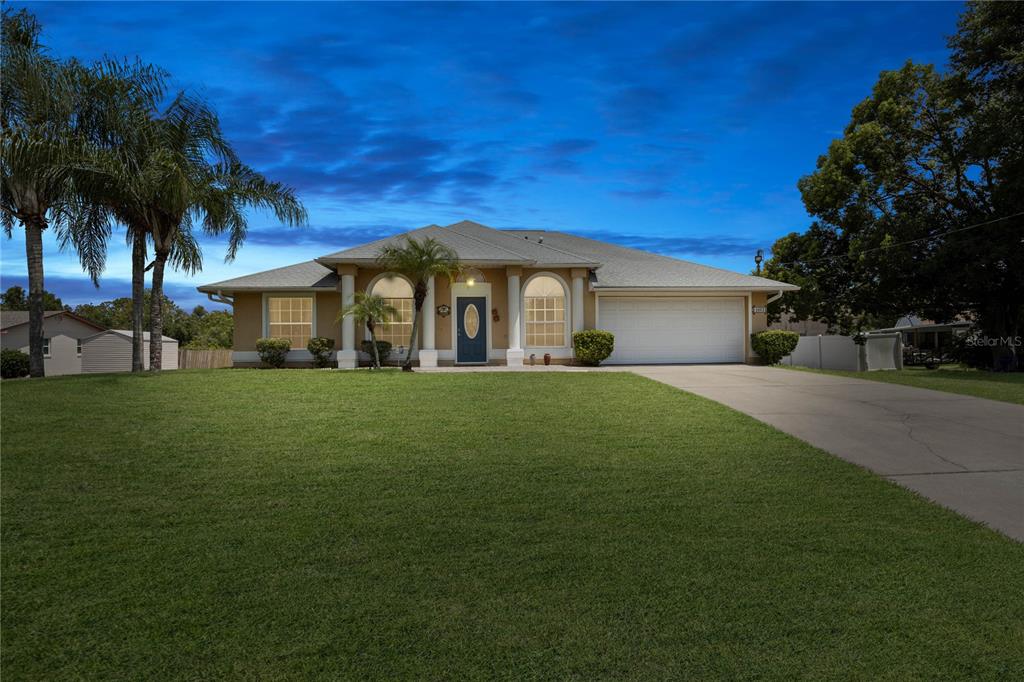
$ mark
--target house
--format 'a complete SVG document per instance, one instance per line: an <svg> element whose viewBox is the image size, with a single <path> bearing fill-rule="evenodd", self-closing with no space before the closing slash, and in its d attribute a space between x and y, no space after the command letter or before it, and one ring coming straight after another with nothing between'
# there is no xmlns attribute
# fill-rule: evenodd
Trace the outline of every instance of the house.
<svg viewBox="0 0 1024 682"><path fill-rule="evenodd" d="M455 282L434 278L425 303L417 360L422 367L443 364L521 364L532 356L550 354L556 363L572 361L571 335L573 331L598 328L615 333L615 350L608 363L719 363L755 361L748 335L766 328L766 302L798 287L560 232L537 230L497 230L469 220L446 226L432 225L375 242L324 255L314 260L198 287L213 300L231 303L234 311L234 365L258 365L256 342L259 337L285 337L293 343L287 361L302 365L312 360L305 348L310 336L325 336L334 339L338 367L351 368L369 360L359 349L369 333L353 319L335 322L340 309L359 290L383 296L400 312L394 321L378 327L378 337L392 343L401 358L406 353L413 315L412 286L404 277L382 271L375 260L383 244L432 237L455 250L466 269Z"/></svg>
<svg viewBox="0 0 1024 682"><path fill-rule="evenodd" d="M45 375L50 376L81 373L82 369L82 340L106 329L87 319L65 310L55 310L44 312L43 328L44 342L43 349ZM0 311L0 342L3 348L13 348L29 353L29 311Z"/></svg>
<svg viewBox="0 0 1024 682"><path fill-rule="evenodd" d="M132 330L111 329L91 336L82 340L81 371L85 373L131 372L132 367ZM167 336L162 336L162 360L161 365L163 370L178 369L178 340ZM145 369L149 370L150 344L150 332L146 331L143 335L143 360Z"/></svg>

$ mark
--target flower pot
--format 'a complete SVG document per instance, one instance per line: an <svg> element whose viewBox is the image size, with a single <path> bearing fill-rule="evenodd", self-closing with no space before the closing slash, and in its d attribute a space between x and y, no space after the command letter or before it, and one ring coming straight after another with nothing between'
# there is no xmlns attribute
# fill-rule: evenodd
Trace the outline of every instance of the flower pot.
<svg viewBox="0 0 1024 682"><path fill-rule="evenodd" d="M545 353L543 357L544 363L547 366L551 364L551 357L550 353Z"/></svg>

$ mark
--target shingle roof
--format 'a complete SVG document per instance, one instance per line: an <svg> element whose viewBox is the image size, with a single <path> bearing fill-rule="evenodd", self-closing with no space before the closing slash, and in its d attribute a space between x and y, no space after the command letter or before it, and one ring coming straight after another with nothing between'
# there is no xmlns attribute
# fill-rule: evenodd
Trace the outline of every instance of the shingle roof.
<svg viewBox="0 0 1024 682"><path fill-rule="evenodd" d="M128 339L132 339L132 330L111 329L83 339L83 343L101 336L112 333ZM177 339L161 334L162 342L173 342L178 343ZM147 343L150 339L150 331L143 331L143 340Z"/></svg>
<svg viewBox="0 0 1024 682"><path fill-rule="evenodd" d="M585 267L592 270L591 284L597 289L727 288L749 290L796 290L795 286L763 278L734 272L564 233L538 230L498 230L470 221L463 221L444 227L432 225L323 256L313 261L245 276L199 287L199 291L210 293L239 290L337 288L338 278L331 268L340 263L363 265L374 263L382 246L399 243L406 238L434 238L455 250L461 260L470 265L521 265L531 267Z"/></svg>
<svg viewBox="0 0 1024 682"><path fill-rule="evenodd" d="M576 253L583 257L601 263L595 270L591 282L594 288L722 288L796 290L796 286L760 277L738 273L652 253L564 233L538 230L512 230L508 232L536 239L543 237L544 243Z"/></svg>
<svg viewBox="0 0 1024 682"><path fill-rule="evenodd" d="M29 323L29 311L0 311L0 329L5 329ZM44 320L54 316L62 315L66 315L83 323L94 327L102 331L103 327L88 319L82 317L66 310L52 310L50 311L44 311Z"/></svg>
<svg viewBox="0 0 1024 682"><path fill-rule="evenodd" d="M206 293L227 292L238 290L290 289L337 289L338 279L336 272L313 260L301 263L269 270L198 287L199 291Z"/></svg>

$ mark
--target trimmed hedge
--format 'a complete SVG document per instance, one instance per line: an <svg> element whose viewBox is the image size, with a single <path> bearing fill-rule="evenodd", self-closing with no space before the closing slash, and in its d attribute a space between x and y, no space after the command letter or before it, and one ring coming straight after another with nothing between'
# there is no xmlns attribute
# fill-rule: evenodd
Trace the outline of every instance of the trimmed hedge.
<svg viewBox="0 0 1024 682"><path fill-rule="evenodd" d="M326 337L312 337L307 344L307 349L313 357L313 366L317 368L324 368L332 366L332 362L330 357L330 353L334 346L334 340Z"/></svg>
<svg viewBox="0 0 1024 682"><path fill-rule="evenodd" d="M780 330L766 330L751 335L752 349L769 365L778 364L781 359L794 351L799 341L799 336L796 332Z"/></svg>
<svg viewBox="0 0 1024 682"><path fill-rule="evenodd" d="M576 360L586 366L597 366L611 355L614 349L614 335L610 332L602 330L585 330L573 333L572 338Z"/></svg>
<svg viewBox="0 0 1024 682"><path fill-rule="evenodd" d="M3 349L0 353L0 376L6 379L23 377L29 374L30 359L28 354L16 349Z"/></svg>
<svg viewBox="0 0 1024 682"><path fill-rule="evenodd" d="M256 347L262 362L266 366L274 368L283 368L287 358L287 354L291 348L291 344L290 340L281 338L259 338L256 343Z"/></svg>
<svg viewBox="0 0 1024 682"><path fill-rule="evenodd" d="M376 343L380 361L382 364L386 362L393 348L393 344L387 341L379 340ZM372 363L373 359L373 343L369 340L365 340L361 342L361 348L362 352L370 356Z"/></svg>

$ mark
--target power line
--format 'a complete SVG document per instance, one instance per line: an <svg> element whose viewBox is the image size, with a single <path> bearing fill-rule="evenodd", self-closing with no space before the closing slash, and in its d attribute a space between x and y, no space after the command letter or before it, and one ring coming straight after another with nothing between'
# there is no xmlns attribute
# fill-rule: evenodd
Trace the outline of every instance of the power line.
<svg viewBox="0 0 1024 682"><path fill-rule="evenodd" d="M1014 214L967 226L946 231L942 233L896 243L863 250L853 254L847 253L807 260L800 260L777 264L782 267L798 264L808 264L842 258L846 258L912 244L924 241L929 241L952 234L962 232L1018 217L1024 216L1024 211Z"/></svg>

